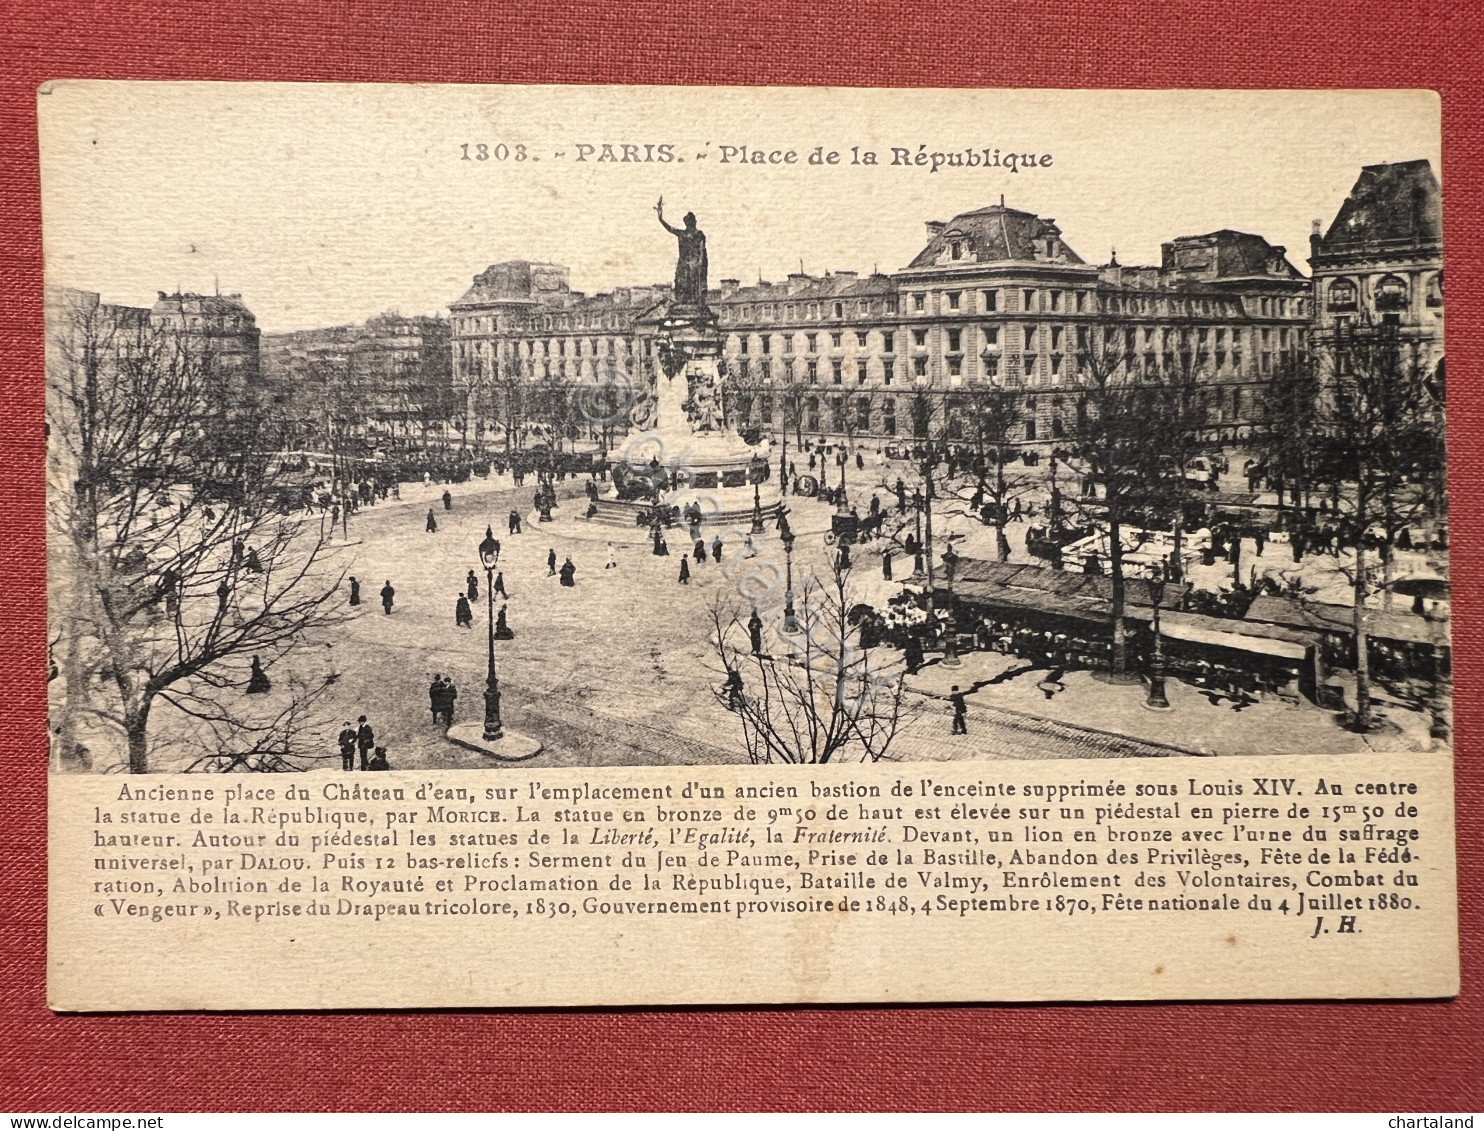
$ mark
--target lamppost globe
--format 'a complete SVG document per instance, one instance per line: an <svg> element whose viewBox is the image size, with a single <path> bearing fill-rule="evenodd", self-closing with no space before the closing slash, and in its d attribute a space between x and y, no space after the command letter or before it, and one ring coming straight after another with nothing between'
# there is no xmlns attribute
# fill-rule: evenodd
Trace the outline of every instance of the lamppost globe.
<svg viewBox="0 0 1484 1131"><path fill-rule="evenodd" d="M483 568L487 571L493 570L497 564L500 546L493 536L492 527L487 526L486 534L483 540L479 543L478 552Z"/></svg>

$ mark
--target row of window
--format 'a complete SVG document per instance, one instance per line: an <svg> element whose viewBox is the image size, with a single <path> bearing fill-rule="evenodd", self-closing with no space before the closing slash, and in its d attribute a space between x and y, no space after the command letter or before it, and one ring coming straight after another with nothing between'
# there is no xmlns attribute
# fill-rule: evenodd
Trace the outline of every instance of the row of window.
<svg viewBox="0 0 1484 1131"><path fill-rule="evenodd" d="M871 396L820 398L812 395L797 402L798 420L786 419L786 414L775 415L774 397L766 394L754 398L745 395L738 398L737 409L741 421L765 426L797 424L808 431L820 431L823 408L828 408L831 431L846 431L848 411L850 429L868 434L874 429L889 437L897 433L897 401L887 396L877 405ZM1213 386L1200 392L1199 410L1209 424L1235 423L1245 419L1245 414L1261 411L1259 391L1241 386ZM943 407L944 421L949 439L964 438L972 412L969 405L949 403ZM931 405L915 400L909 407L916 435L927 435ZM1020 439L1033 442L1042 437L1039 418L1032 403L1030 413L1022 418ZM1067 426L1054 404L1046 422L1046 438L1065 439Z"/></svg>
<svg viewBox="0 0 1484 1131"><path fill-rule="evenodd" d="M1122 348L1129 355L1143 349L1217 350L1225 352L1229 341L1234 351L1241 349L1243 329L1222 327L1177 328L1148 326L1141 329L1134 327L1125 329ZM1076 350L1087 352L1098 338L1087 326L1066 327L1053 325L1027 324L1017 327L1013 325L977 327L983 352L1014 348L1011 331L1018 329L1020 349L1033 352L1043 348L1058 354L1074 341ZM1248 328L1245 335L1254 348L1303 348L1303 330L1287 327ZM752 356L755 341L761 357L773 355L773 335L743 336L730 340L728 353L746 360ZM941 336L945 354L973 352L975 327L943 327ZM928 349L928 328L910 329L912 351ZM881 353L895 353L896 333L888 330L878 332ZM870 331L854 331L853 344L858 349L869 349ZM844 347L845 332L830 332L830 349L838 350ZM817 333L805 334L806 354L815 354L818 348ZM783 356L791 357L795 343L792 334L783 337Z"/></svg>
<svg viewBox="0 0 1484 1131"><path fill-rule="evenodd" d="M1371 288L1371 301L1376 311L1384 314L1402 312L1410 306L1412 289L1409 280L1394 274L1389 274L1376 279ZM1332 313L1351 313L1359 311L1361 288L1353 278L1337 278L1329 283L1326 291L1327 309ZM1443 273L1439 271L1428 277L1423 286L1424 303L1429 308L1441 308L1443 304Z"/></svg>

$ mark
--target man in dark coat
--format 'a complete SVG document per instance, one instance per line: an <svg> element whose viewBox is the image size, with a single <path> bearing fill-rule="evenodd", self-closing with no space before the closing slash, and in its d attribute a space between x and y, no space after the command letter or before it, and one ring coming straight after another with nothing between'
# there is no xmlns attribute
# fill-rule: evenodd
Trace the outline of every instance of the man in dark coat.
<svg viewBox="0 0 1484 1131"><path fill-rule="evenodd" d="M426 532L435 532L438 530L434 509L429 508L426 519L425 528Z"/></svg>
<svg viewBox="0 0 1484 1131"><path fill-rule="evenodd" d="M439 721L444 685L444 680L441 673L436 673L428 689L431 716L435 724Z"/></svg>
<svg viewBox="0 0 1484 1131"><path fill-rule="evenodd" d="M680 584L684 585L688 585L690 580L690 575L689 558L683 555L681 559L678 579Z"/></svg>
<svg viewBox="0 0 1484 1131"><path fill-rule="evenodd" d="M493 593L503 598L508 596L503 579L503 572L501 571L496 573L493 589Z"/></svg>
<svg viewBox="0 0 1484 1131"><path fill-rule="evenodd" d="M444 679L440 696L440 708L445 728L453 726L455 701L458 694L456 686L451 679Z"/></svg>
<svg viewBox="0 0 1484 1131"><path fill-rule="evenodd" d="M479 583L475 573L472 569L468 571L466 579L466 592L468 600L472 602L477 600L479 595Z"/></svg>
<svg viewBox="0 0 1484 1131"><path fill-rule="evenodd" d="M713 538L711 546L711 550L713 561L717 563L721 562L723 550L723 543L721 537L718 535Z"/></svg>
<svg viewBox="0 0 1484 1131"><path fill-rule="evenodd" d="M552 576L556 574L557 568L557 556L554 548L550 548L548 554L547 560L548 568L548 576Z"/></svg>
<svg viewBox="0 0 1484 1131"><path fill-rule="evenodd" d="M575 587L575 566L570 556L568 556L560 570L560 584L565 587Z"/></svg>
<svg viewBox="0 0 1484 1131"><path fill-rule="evenodd" d="M703 564L707 559L707 553L705 544L703 540L697 539L695 543L694 554L694 558L697 564Z"/></svg>
<svg viewBox="0 0 1484 1131"><path fill-rule="evenodd" d="M451 511L452 499L451 493L447 490L445 490L442 495L442 500L444 511Z"/></svg>
<svg viewBox="0 0 1484 1131"><path fill-rule="evenodd" d="M456 601L455 615L456 619L456 627L472 628L472 609L468 597L464 594L459 594Z"/></svg>
<svg viewBox="0 0 1484 1131"><path fill-rule="evenodd" d="M361 770L366 770L369 754L375 744L374 732L367 720L366 716L362 715L358 719L359 726L356 740L360 755Z"/></svg>
<svg viewBox="0 0 1484 1131"><path fill-rule="evenodd" d="M355 767L355 756L357 737L357 732L354 726L347 720L338 736L338 743L342 761L342 767L344 771L353 771Z"/></svg>
<svg viewBox="0 0 1484 1131"><path fill-rule="evenodd" d="M508 521L509 533L514 534L521 534L521 519L518 511L513 509L509 512Z"/></svg>
<svg viewBox="0 0 1484 1131"><path fill-rule="evenodd" d="M889 549L883 551L882 558L882 563L883 579L887 581L893 580L892 571L892 551Z"/></svg>
<svg viewBox="0 0 1484 1131"><path fill-rule="evenodd" d="M966 707L965 694L961 692L958 685L953 685L949 699L952 706L953 718L951 733L957 735L967 735L966 718Z"/></svg>
<svg viewBox="0 0 1484 1131"><path fill-rule="evenodd" d="M268 693L271 688L271 682L262 668L258 655L253 655L251 661L251 667L249 679L245 692L250 695Z"/></svg>
<svg viewBox="0 0 1484 1131"><path fill-rule="evenodd" d="M395 594L395 590L389 580L387 580L380 592L381 600L385 615L389 615L392 611Z"/></svg>
<svg viewBox="0 0 1484 1131"><path fill-rule="evenodd" d="M754 606L748 622L748 628L751 650L754 655L761 655L763 651L762 633L763 629L763 623L756 608Z"/></svg>
<svg viewBox="0 0 1484 1131"><path fill-rule="evenodd" d="M350 592L349 599L349 605L354 607L359 606L361 602L359 581L352 575L349 579Z"/></svg>

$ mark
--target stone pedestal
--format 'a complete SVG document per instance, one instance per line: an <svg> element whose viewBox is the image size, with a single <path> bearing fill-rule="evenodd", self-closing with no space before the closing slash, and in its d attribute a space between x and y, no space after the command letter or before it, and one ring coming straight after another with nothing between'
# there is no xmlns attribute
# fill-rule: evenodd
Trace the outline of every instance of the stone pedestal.
<svg viewBox="0 0 1484 1131"><path fill-rule="evenodd" d="M501 761L524 761L540 753L543 747L539 740L504 727L502 738L493 741L484 739L484 723L480 720L455 724L447 730L446 737L455 744Z"/></svg>

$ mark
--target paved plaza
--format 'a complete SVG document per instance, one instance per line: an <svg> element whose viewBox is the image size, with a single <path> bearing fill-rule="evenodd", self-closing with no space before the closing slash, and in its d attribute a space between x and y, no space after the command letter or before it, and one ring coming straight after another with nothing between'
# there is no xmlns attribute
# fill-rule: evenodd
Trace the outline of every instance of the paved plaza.
<svg viewBox="0 0 1484 1131"><path fill-rule="evenodd" d="M488 525L502 544L500 559L514 639L495 643L505 727L541 742L541 752L520 766L707 764L746 761L740 723L717 698L725 674L708 640L710 607L718 595L745 617L748 605L717 563L691 564L690 584L677 582L681 557L690 547L684 530L670 531L670 557L653 556L646 530L599 525L585 519L584 480L565 480L553 523L538 523L531 508L532 482L517 489L506 475L455 485L403 484L401 496L358 511L335 564L360 580L364 602L347 623L318 635L337 676L319 706L334 725L366 714L395 769L498 767L504 763L449 741L429 709L428 686L436 673L454 680L457 723L482 719L486 655L485 578L476 549ZM932 653L922 671L909 679L909 715L887 757L893 760L1160 757L1270 751L1275 733L1292 737L1294 752L1328 753L1369 748L1428 749L1426 721L1400 704L1390 705L1387 733L1362 740L1308 702L1237 704L1170 679L1171 712L1147 712L1141 683L1113 683L1088 671L1064 673L1049 694L1041 671L1012 656L975 652L951 669ZM795 580L828 572L827 531L833 508L815 499L790 498ZM897 556L894 583L882 578L879 552L857 549L853 598L881 606L911 571L911 561ZM954 544L963 556L992 556L992 531L941 501L934 530L962 535ZM865 469L849 468L850 500L866 513L873 488L894 512L893 495L875 485L911 470L902 464L877 465L868 455ZM472 628L455 627L454 608L472 568L481 586ZM967 736L950 735L952 685L968 691ZM563 587L547 567L551 551L576 567L575 586ZM782 565L781 545L772 529L758 541L759 557ZM1026 561L1023 522L1009 526L1013 560ZM388 579L397 590L393 614L384 616L376 595ZM524 533L509 535L506 521L512 508L522 513ZM741 548L743 531L723 532L728 557ZM339 766L329 740L323 766ZM429 507L437 518L437 532L424 529Z"/></svg>

